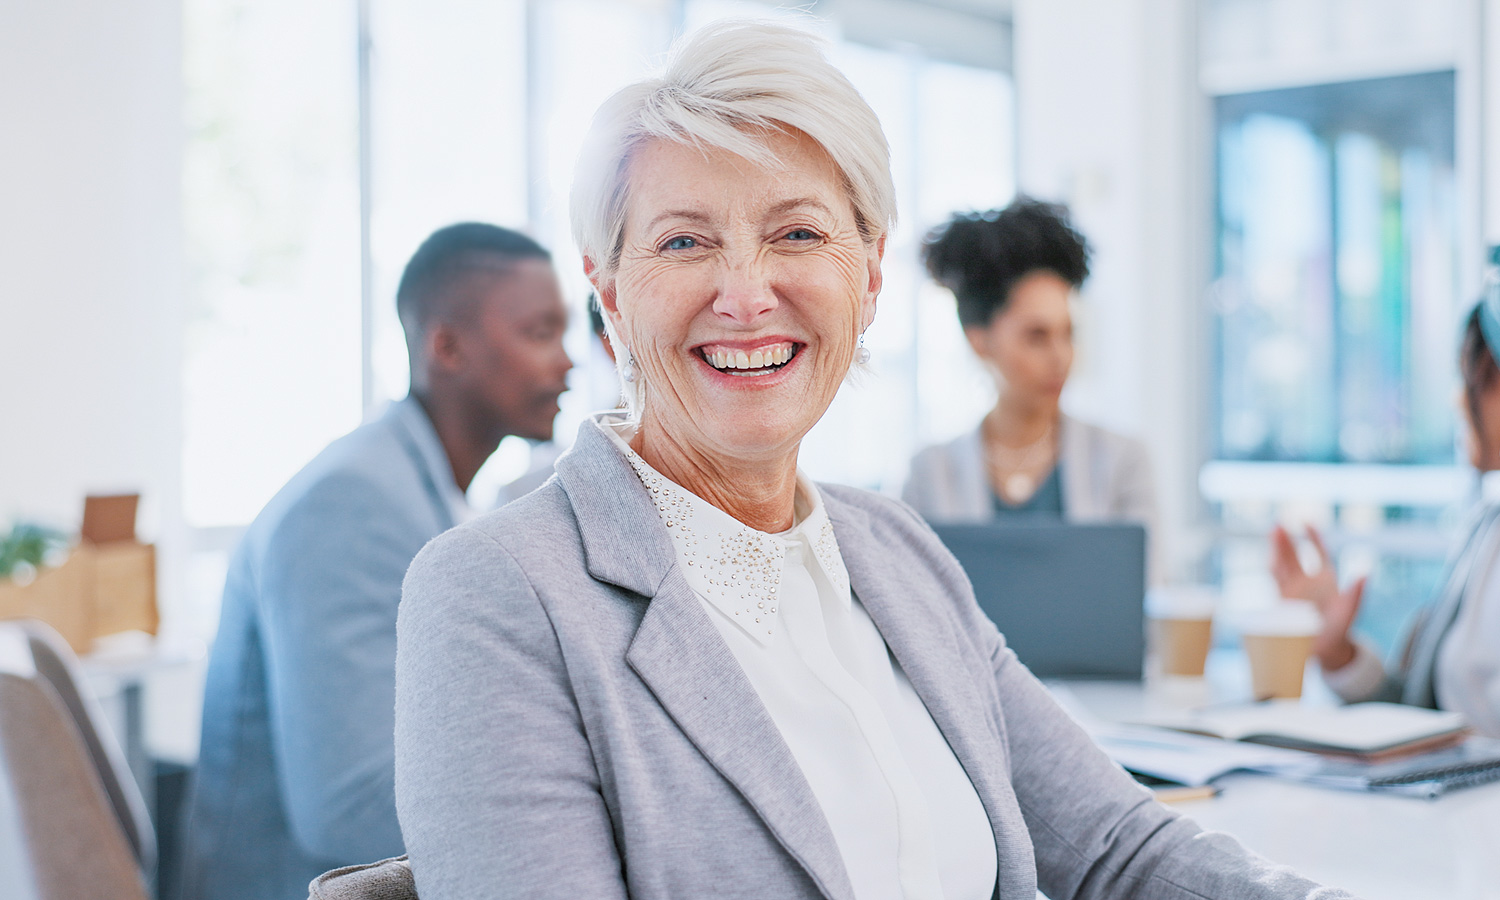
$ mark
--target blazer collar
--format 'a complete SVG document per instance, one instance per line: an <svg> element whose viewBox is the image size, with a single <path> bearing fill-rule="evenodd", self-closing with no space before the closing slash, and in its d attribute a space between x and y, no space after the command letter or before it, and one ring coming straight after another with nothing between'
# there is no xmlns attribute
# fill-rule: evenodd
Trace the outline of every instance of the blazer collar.
<svg viewBox="0 0 1500 900"><path fill-rule="evenodd" d="M811 789L756 692L676 564L675 549L644 486L595 420L583 422L573 448L557 461L556 471L574 511L590 575L650 599L625 659L688 738L723 777L731 783L830 900L855 900L834 836Z"/></svg>
<svg viewBox="0 0 1500 900"><path fill-rule="evenodd" d="M464 494L455 483L452 467L429 416L414 396L408 396L391 404L381 420L389 423L423 480L426 491L445 530L473 517Z"/></svg>
<svg viewBox="0 0 1500 900"><path fill-rule="evenodd" d="M635 473L594 419L582 422L573 446L556 461L555 470L573 508L590 576L648 597L654 595L675 562L673 547L664 527L658 527L658 513Z"/></svg>

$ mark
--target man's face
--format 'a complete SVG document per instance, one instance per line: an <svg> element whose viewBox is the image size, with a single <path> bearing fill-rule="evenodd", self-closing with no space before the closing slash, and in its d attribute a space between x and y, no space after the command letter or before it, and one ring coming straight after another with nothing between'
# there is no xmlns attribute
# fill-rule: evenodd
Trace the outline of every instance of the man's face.
<svg viewBox="0 0 1500 900"><path fill-rule="evenodd" d="M539 259L522 259L501 270L475 271L460 288L471 293L468 299L472 312L465 325L454 329L456 385L464 394L464 406L483 421L471 423L485 430L537 440L551 440L559 395L567 389L566 376L572 365L562 345L568 319L559 283L550 262Z"/></svg>

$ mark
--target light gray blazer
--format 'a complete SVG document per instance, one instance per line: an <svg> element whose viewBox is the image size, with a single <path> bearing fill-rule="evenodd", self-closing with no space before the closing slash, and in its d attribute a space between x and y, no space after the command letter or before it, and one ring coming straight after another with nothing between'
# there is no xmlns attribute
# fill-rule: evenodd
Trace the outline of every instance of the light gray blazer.
<svg viewBox="0 0 1500 900"><path fill-rule="evenodd" d="M1061 463L1065 518L1074 521L1128 520L1151 524L1157 518L1152 473L1145 447L1137 441L1064 415L1061 420ZM993 492L987 479L981 435L977 428L948 442L926 448L915 456L901 497L931 522L981 523L994 519Z"/></svg>
<svg viewBox="0 0 1500 900"><path fill-rule="evenodd" d="M1153 582L1161 574L1165 556L1160 547L1156 497L1152 470L1146 448L1139 441L1063 414L1060 425L1060 457L1065 520L1080 523L1116 521L1139 522L1147 527ZM925 448L913 458L901 498L931 523L984 523L995 519L994 496L986 471L981 434L978 427L946 443Z"/></svg>
<svg viewBox="0 0 1500 900"><path fill-rule="evenodd" d="M670 538L634 472L596 425L587 421L553 479L535 493L438 538L419 554L407 576L398 626L396 729L396 804L422 900L485 898L854 898L835 840L807 782L754 689L677 568ZM1226 835L1207 833L1152 799L1097 749L1014 656L978 608L958 563L911 510L893 501L849 488L824 486L824 497L856 593L971 779L993 827L998 857L997 898L1033 900L1039 884L1053 900L1072 898L1345 898L1255 857Z"/></svg>

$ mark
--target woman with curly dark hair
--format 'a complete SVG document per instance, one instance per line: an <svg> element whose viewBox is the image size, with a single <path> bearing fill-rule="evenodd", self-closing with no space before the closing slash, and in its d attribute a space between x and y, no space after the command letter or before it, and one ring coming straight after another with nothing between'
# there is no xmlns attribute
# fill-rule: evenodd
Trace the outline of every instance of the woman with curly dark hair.
<svg viewBox="0 0 1500 900"><path fill-rule="evenodd" d="M1017 515L1047 515L1073 521L1128 520L1151 524L1156 514L1149 460L1141 443L1065 415L1059 402L1075 356L1070 299L1088 276L1090 250L1084 237L1070 225L1064 207L1023 197L1001 210L956 215L929 235L923 252L930 276L954 293L960 322L974 352L995 376L998 400L976 429L950 442L925 449L915 457L903 497L931 522L980 522Z"/></svg>

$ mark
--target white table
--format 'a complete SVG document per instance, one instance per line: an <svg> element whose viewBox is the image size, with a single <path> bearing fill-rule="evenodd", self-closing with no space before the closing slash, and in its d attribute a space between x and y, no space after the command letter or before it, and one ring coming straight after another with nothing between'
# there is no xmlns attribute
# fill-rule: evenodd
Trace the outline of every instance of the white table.
<svg viewBox="0 0 1500 900"><path fill-rule="evenodd" d="M1224 789L1218 797L1181 804L1177 807L1206 827L1231 834L1253 850L1321 882L1346 889L1367 900L1500 900L1500 782L1464 790L1433 800L1332 790L1254 775L1230 775L1215 783ZM1053 688L1059 694L1070 693L1090 712L1105 719L1125 720L1171 700L1138 684L1077 682Z"/></svg>

